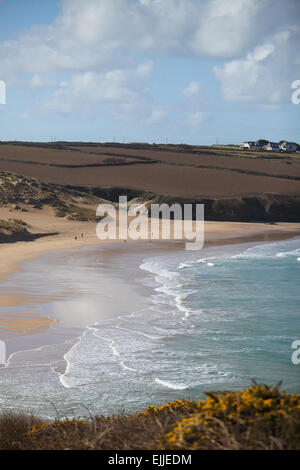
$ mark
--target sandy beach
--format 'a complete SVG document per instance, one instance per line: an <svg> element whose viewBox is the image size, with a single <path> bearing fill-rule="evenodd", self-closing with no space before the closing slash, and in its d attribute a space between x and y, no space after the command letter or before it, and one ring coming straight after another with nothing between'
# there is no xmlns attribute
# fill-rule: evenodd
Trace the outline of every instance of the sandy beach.
<svg viewBox="0 0 300 470"><path fill-rule="evenodd" d="M68 249L73 250L80 247L97 245L101 243L120 243L120 240L112 241L100 241L96 235L96 223L88 222L69 221L54 216L51 208L41 210L32 210L21 215L22 219L30 225L33 232L46 234L44 236L34 241L1 244L0 278L2 282L6 275L22 270L21 263L48 252ZM206 221L205 226L205 246L223 245L227 244L249 242L258 242L287 239L300 233L300 223L281 223L273 224L226 222L218 222ZM14 315L10 314L0 316L0 329L6 329L10 331L27 332L49 326L53 320L46 317L35 317ZM31 300L16 293L0 295L0 306L16 306ZM8 218L13 216L8 208L0 208L0 218ZM165 248L174 248L174 244L172 240L165 242ZM57 234L47 236L47 233L57 232ZM134 244L140 241L129 241Z"/></svg>
<svg viewBox="0 0 300 470"><path fill-rule="evenodd" d="M46 317L39 316L37 319L37 317L28 315L10 314L10 317L0 317L0 329L5 331L23 333L25 334L32 333L37 329L46 328L52 324L54 321Z"/></svg>
<svg viewBox="0 0 300 470"><path fill-rule="evenodd" d="M220 238L217 232L212 232L217 240L211 240L203 251L186 251L182 242L115 242L46 252L20 264L20 271L7 276L1 284L0 292L8 296L5 300L8 305L0 308L0 335L6 346L7 367L1 370L1 390L8 406L30 408L43 417L53 417L55 413L50 401L57 403L60 413L81 415L80 403L84 403L94 413L113 413L124 407L133 412L146 406L151 402L159 403L188 396L198 397L203 390L246 386L250 382L244 368L254 377L271 379L279 374L288 385L295 383L295 370L289 360L276 361L276 354L284 349L286 358L290 358L290 345L297 329L297 299L291 293L295 291L299 269L299 236L285 241L278 240L291 233L256 233L252 236L236 237ZM275 356L265 371L265 358L270 352ZM13 391L6 390L5 383L17 383ZM18 305L12 305L14 292L18 295ZM117 391L114 385L116 379L120 385ZM265 239L266 244L257 242Z"/></svg>

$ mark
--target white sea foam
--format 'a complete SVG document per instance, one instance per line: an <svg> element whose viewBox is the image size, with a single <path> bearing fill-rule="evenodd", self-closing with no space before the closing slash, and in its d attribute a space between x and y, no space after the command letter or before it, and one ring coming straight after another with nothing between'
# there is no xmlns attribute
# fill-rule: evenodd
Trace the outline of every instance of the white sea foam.
<svg viewBox="0 0 300 470"><path fill-rule="evenodd" d="M159 275L160 277L164 277L169 279L172 280L177 278L178 277L178 273L174 271L171 271L165 268L161 263L155 260L151 259L147 260L140 264L139 268L143 270L147 271L153 274Z"/></svg>
<svg viewBox="0 0 300 470"><path fill-rule="evenodd" d="M158 340L163 338L165 336L160 336L151 334L136 330L127 328L117 325L116 327L117 329L127 331L134 334L143 336L152 340Z"/></svg>
<svg viewBox="0 0 300 470"><path fill-rule="evenodd" d="M74 353L78 348L80 344L87 332L88 331L84 331L83 334L78 340L63 357L66 363L66 367L64 373L57 372L59 379L60 383L66 388L70 388L77 384L79 382L77 382L71 377L69 375L71 371L72 365L72 357Z"/></svg>
<svg viewBox="0 0 300 470"><path fill-rule="evenodd" d="M124 361L121 361L120 364L123 369L138 373L142 373L142 371L132 368L125 364Z"/></svg>
<svg viewBox="0 0 300 470"><path fill-rule="evenodd" d="M248 248L241 253L237 254L231 256L231 259L257 259L273 257L282 258L289 256L297 256L300 252L299 244L300 242L299 238L287 241L283 241L267 243L263 243ZM282 248L285 249L288 245L290 249L283 251Z"/></svg>
<svg viewBox="0 0 300 470"><path fill-rule="evenodd" d="M187 262L183 262L178 265L178 269L180 270L182 269L191 267L195 265L203 263L208 265L209 264L208 261L211 260L215 259L215 257L205 257L207 258L202 258L195 260L194 260Z"/></svg>
<svg viewBox="0 0 300 470"><path fill-rule="evenodd" d="M88 328L92 330L92 334L98 338L100 338L107 342L109 346L112 351L114 356L120 356L120 354L116 346L115 347L116 341L104 336L100 334L98 328L92 327L90 327Z"/></svg>
<svg viewBox="0 0 300 470"><path fill-rule="evenodd" d="M189 309L185 306L183 301L187 298L189 294L180 294L175 297L175 302L177 309L183 313L184 313L184 318L186 319L190 316L191 312L190 309Z"/></svg>
<svg viewBox="0 0 300 470"><path fill-rule="evenodd" d="M180 263L178 267L178 269L182 269L192 266L192 264L190 263Z"/></svg>
<svg viewBox="0 0 300 470"><path fill-rule="evenodd" d="M154 382L155 381L158 384L171 389L178 390L184 390L188 388L188 385L181 383L175 383L159 379L160 378L155 378Z"/></svg>
<svg viewBox="0 0 300 470"><path fill-rule="evenodd" d="M292 256L296 256L300 253L300 249L295 249L297 250L293 250L284 252L280 252L275 255L278 257L283 257Z"/></svg>

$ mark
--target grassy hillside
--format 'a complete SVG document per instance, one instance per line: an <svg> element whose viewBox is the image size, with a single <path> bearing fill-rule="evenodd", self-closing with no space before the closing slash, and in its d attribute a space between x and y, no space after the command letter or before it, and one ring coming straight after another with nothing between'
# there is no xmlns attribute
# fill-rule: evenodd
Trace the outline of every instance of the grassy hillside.
<svg viewBox="0 0 300 470"><path fill-rule="evenodd" d="M3 413L0 419L0 449L18 450L22 449L43 450L71 449L98 450L110 449L123 450L154 449L190 450L293 449L300 449L300 395L293 395L279 391L277 387L260 386L254 383L248 390L207 393L206 400L196 401L180 400L168 403L160 407L151 406L134 416L96 417L86 420L80 419L45 422L31 415Z"/></svg>

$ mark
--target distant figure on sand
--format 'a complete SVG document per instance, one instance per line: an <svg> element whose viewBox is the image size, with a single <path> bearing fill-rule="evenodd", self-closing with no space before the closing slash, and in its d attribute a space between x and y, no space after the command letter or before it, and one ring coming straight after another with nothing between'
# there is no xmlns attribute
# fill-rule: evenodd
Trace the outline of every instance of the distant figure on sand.
<svg viewBox="0 0 300 470"><path fill-rule="evenodd" d="M83 238L83 233L81 233L81 238Z"/></svg>
<svg viewBox="0 0 300 470"><path fill-rule="evenodd" d="M77 236L75 236L74 239L77 240Z"/></svg>

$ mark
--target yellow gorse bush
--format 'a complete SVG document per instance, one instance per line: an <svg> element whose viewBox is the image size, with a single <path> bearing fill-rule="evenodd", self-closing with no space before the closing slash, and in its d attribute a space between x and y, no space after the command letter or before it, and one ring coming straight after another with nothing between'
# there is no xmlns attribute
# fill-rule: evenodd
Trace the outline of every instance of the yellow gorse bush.
<svg viewBox="0 0 300 470"><path fill-rule="evenodd" d="M172 402L167 403L159 407L151 406L147 407L145 411L137 413L136 416L137 418L148 417L158 417L166 413L178 411L183 411L184 413L196 411L197 407L197 402L186 400L177 400Z"/></svg>
<svg viewBox="0 0 300 470"><path fill-rule="evenodd" d="M249 435L255 427L266 430L274 436L289 417L297 418L298 424L300 420L300 394L294 395L283 392L279 392L277 387L260 386L256 384L243 391L233 392L221 392L207 393L207 399L195 402L194 413L176 423L172 430L165 435L163 442L169 449L188 448L201 448L205 441L211 441L215 444L217 440L223 441L224 437L237 430L241 433L246 429ZM171 408L173 404L168 404Z"/></svg>
<svg viewBox="0 0 300 470"><path fill-rule="evenodd" d="M206 399L197 401L178 400L159 406L149 406L145 411L132 416L92 417L90 422L79 419L65 420L56 420L49 423L31 422L26 431L26 448L69 449L81 448L96 449L127 448L124 443L131 439L129 446L134 449L139 441L139 449L147 447L153 449L257 449L300 449L300 394L291 394L278 390L278 386L274 387L254 384L246 390L211 392L206 394ZM7 434L7 423L3 428Z"/></svg>
<svg viewBox="0 0 300 470"><path fill-rule="evenodd" d="M51 422L52 423L45 423L38 425L34 424L28 434L31 437L42 431L57 429L61 429L79 426L80 425L84 425L88 424L87 422L79 419L75 419L71 420L67 420L61 421L56 420Z"/></svg>

